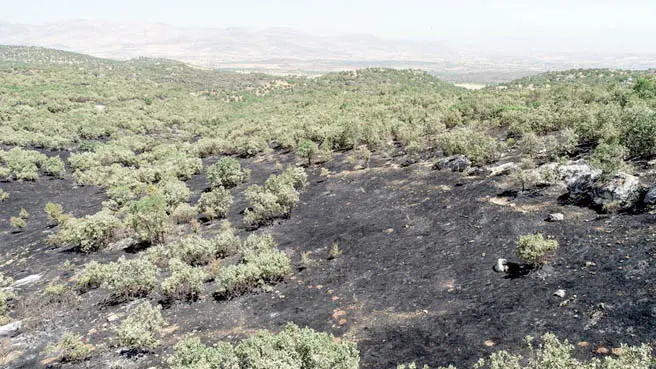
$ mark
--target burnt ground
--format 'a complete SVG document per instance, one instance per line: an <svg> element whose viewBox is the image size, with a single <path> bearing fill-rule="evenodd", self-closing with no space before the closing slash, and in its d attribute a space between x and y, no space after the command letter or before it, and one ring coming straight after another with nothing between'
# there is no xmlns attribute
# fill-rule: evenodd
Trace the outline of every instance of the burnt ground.
<svg viewBox="0 0 656 369"><path fill-rule="evenodd" d="M332 171L328 177L320 176L318 168L313 168L308 187L290 218L254 231L270 233L296 264L293 274L270 290L220 302L209 297L214 285L207 284L208 296L199 302L173 304L163 312L170 325L158 350L137 358L121 360L135 367L159 366L177 340L187 332L196 332L208 342L237 339L263 328L276 331L289 321L358 342L362 368L394 368L397 363L414 361L434 367L453 363L462 369L496 349L517 349L526 335L538 336L550 331L575 343L588 342L589 346L576 348L581 356L590 356L598 346L610 347L653 341L656 328L656 268L652 267L656 253L656 217L652 214L601 216L591 210L557 203L563 188L536 189L513 196L503 196L511 186L505 177L466 177L458 173L436 172L425 162L402 168L390 161L375 159L370 169L356 170L339 157L325 166ZM68 260L76 267L91 260L113 260L122 255L132 256L119 247L89 255L48 247L43 240L49 231L42 209L48 201L59 202L79 216L97 211L104 198L100 189L88 187L73 188L73 181L41 179L38 183L1 183L1 187L12 194L10 200L0 205L0 270L16 279L35 273L46 273L43 280L19 292L22 301L32 301L52 279L68 280L75 268L63 264ZM11 341L0 342L3 352L19 356L10 368L61 367L40 350L68 329L84 335L98 347L92 360L72 367L104 368L121 358L116 348L110 345L111 327L121 321L108 322L109 315L124 316L127 305L103 305L106 292L101 289L81 295L81 300L50 308L44 323L31 325ZM520 235L539 232L557 239L561 247L548 265L524 278L507 279L491 270L498 257L514 260L515 242ZM275 162L289 163L293 160L288 154L242 163L253 170L252 183L262 183L275 169ZM33 215L24 233L11 233L7 220L23 206ZM244 206L243 186L233 191L236 198L228 220L238 227ZM207 185L201 175L188 182L196 199ZM558 211L565 215L564 223L545 222L547 214ZM328 261L328 250L335 241L344 254ZM32 311L19 302L14 314L18 319ZM219 221L203 225L205 234L212 234ZM301 265L301 252L310 252L311 264ZM552 295L557 289L566 289L565 299ZM252 231L240 229L244 238ZM156 292L150 300L159 300Z"/></svg>

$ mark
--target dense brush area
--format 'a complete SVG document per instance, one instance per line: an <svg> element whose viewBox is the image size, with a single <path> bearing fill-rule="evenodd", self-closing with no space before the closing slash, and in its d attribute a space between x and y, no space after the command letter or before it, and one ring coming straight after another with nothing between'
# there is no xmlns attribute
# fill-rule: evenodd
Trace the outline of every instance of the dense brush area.
<svg viewBox="0 0 656 369"><path fill-rule="evenodd" d="M281 311L250 311L272 299L304 301L307 291L323 290L321 285L302 286L316 275L333 284L360 266L374 288L377 282L371 271L383 262L404 263L396 250L406 250L425 236L436 242L453 242L427 230L452 226L448 219L378 250L381 259L353 259L358 238L372 247L383 244L370 238L371 226L384 226L367 217L365 203L374 214L417 212L422 219L449 215L457 207L471 207L480 197L531 202L537 196L550 196L551 206L587 205L595 210L586 217L651 216L650 188L656 151L656 76L651 71L577 70L547 73L473 91L462 89L417 70L367 69L328 74L314 78L232 73L194 68L178 62L155 59L116 61L48 49L4 46L0 48L0 327L0 367L110 367L354 369L414 361L408 350L397 353L387 345L384 360L370 353L375 344L358 328L345 318L357 308L330 309L332 326L307 321L313 307L281 306ZM630 334L610 330L635 346L620 345L612 352L578 352L568 341L540 328L516 333L543 337L488 352L495 342L441 361L426 352L433 342L423 342L419 361L435 365L472 365L476 368L650 368L652 364L648 333ZM520 225L523 234L517 241L517 255L530 275L550 279L551 269L568 263L558 256L559 242ZM588 178L567 178L567 194L549 193L574 165L583 167ZM422 227L409 214L403 223L379 231L389 235ZM257 333L242 311L265 320ZM644 259L653 262L653 249L640 240ZM349 298L355 307L364 303L353 297L339 297L337 286L331 303ZM434 207L420 211L435 192L441 194ZM422 251L449 259L450 250ZM514 226L487 220L481 227ZM477 210L455 215L462 222ZM484 248L483 257L501 250ZM457 173L439 173L431 169L450 169ZM407 195L407 206L397 205ZM491 217L504 218L496 209ZM362 360L358 349L368 351Z"/></svg>

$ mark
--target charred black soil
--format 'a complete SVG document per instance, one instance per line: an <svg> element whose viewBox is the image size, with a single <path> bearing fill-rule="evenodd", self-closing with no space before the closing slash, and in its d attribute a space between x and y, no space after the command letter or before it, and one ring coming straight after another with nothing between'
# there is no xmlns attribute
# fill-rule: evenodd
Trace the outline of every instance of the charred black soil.
<svg viewBox="0 0 656 369"><path fill-rule="evenodd" d="M234 189L235 202L228 217L244 237L253 232L269 232L295 263L294 273L271 289L220 302L211 297L212 283L206 285L207 294L198 302L173 304L163 311L170 325L160 349L132 360L138 368L161 365L174 343L187 332L194 332L210 342L240 338L262 328L276 331L289 321L358 342L363 368L392 368L398 363L414 361L434 366L454 364L464 368L497 348L518 348L525 336L552 332L575 343L588 342L578 349L581 356L591 355L598 346L615 347L621 343L634 344L652 341L656 322L654 247L656 218L651 214L600 216L594 211L558 203L559 189L546 188L505 196L511 188L504 177L467 177L457 173L432 171L427 162L401 167L391 161L374 159L371 168L355 170L339 157L326 165L331 174L321 176L319 168L309 168L310 183L289 219L282 219L254 231L241 227L244 186ZM45 286L56 279L67 282L74 267L92 260L114 260L122 255L131 256L122 245L90 255L50 247L44 242L50 230L43 209L48 201L57 202L77 216L97 212L105 199L101 188L75 187L72 180L42 179L36 182L13 182L0 184L12 196L0 206L0 249L3 273L17 279L34 274L44 274L40 281L21 290L14 315L17 320L32 312L25 302L36 301ZM124 316L125 305L106 305L106 292L101 289L82 294L79 301L65 301L13 339L22 358L13 362L11 368L76 367L51 361L40 349L68 330L82 334L98 347L98 354L81 366L103 368L119 356L109 340L114 316ZM505 278L491 269L499 257L516 261L514 251L518 236L538 232L556 239L561 246L549 264L521 278ZM290 163L292 155L278 155L255 161L243 160L241 165L253 169L252 183L261 183L275 170L275 162ZM32 214L25 231L13 234L7 220L24 208ZM187 182L196 198L208 187L202 175ZM545 222L547 214L560 211L566 217L564 222ZM212 234L220 222L203 223L203 233ZM343 254L330 259L329 248L336 242ZM560 288L567 292L564 298L552 295ZM156 303L161 298L155 293L148 297ZM307 253L306 263L301 262L301 253Z"/></svg>

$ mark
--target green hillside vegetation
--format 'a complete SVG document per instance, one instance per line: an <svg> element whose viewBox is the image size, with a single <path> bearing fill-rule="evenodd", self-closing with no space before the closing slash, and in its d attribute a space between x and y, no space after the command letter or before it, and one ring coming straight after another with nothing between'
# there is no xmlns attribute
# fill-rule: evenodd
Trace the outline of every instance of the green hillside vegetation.
<svg viewBox="0 0 656 369"><path fill-rule="evenodd" d="M202 297L206 281L217 281L214 299L223 300L268 290L288 276L292 267L290 258L267 233L240 239L229 222L221 223L221 232L212 238L204 236L199 220L217 224L230 213L234 193L245 193L247 208L241 214L247 229L264 227L293 213L308 182L307 172L340 151L364 159L366 167L372 154L385 158L400 152L418 159L463 153L476 167L492 164L504 155L516 155L519 161L541 164L577 157L589 158L608 175L656 155L656 77L649 71L578 70L549 73L475 91L458 88L421 71L372 68L324 75L316 78L267 76L198 69L176 62L157 59L114 61L54 50L0 46L0 181L30 181L72 179L79 185L100 186L108 197L98 213L77 218L57 204L47 207L54 233L48 239L55 247L70 247L81 255L102 252L119 240L149 249L112 262L91 262L76 272L73 282L81 292L103 287L109 290L105 299L117 304L149 296L161 286L169 301L194 302ZM271 367L260 363L275 357L290 368L357 368L359 360L355 346L312 331L290 327L277 337L265 332L235 345L209 347L192 337L176 345L168 361L175 368L223 367L229 358L231 368ZM156 321L147 328L130 326L147 319L127 317L119 330L119 342L134 350L146 351L160 344L159 329L164 323L159 310L148 304L134 309ZM255 183L235 158L260 157L282 152L297 152L299 161ZM590 362L589 367L649 368L648 347L629 349L633 356L601 363ZM564 369L577 366L568 344L546 335L552 346L540 347L540 355L564 353L562 359ZM504 352L490 358L492 368L519 368L519 358ZM207 191L192 199L187 182L199 175L209 178ZM26 217L12 219L17 235L32 226ZM12 316L6 301L14 296L0 297L0 315ZM529 255L528 260L538 264L539 256ZM207 158L224 158L207 165ZM83 345L84 349L84 357L94 354Z"/></svg>

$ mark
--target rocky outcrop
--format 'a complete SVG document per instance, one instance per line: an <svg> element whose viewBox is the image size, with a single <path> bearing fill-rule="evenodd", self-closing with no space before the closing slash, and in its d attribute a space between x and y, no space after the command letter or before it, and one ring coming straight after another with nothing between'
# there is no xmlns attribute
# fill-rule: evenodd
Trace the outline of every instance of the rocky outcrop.
<svg viewBox="0 0 656 369"><path fill-rule="evenodd" d="M444 158L443 158L436 162L432 169L443 170L450 170L454 172L462 172L471 166L471 162L466 156L462 155L456 155Z"/></svg>
<svg viewBox="0 0 656 369"><path fill-rule="evenodd" d="M635 207L641 199L644 192L644 188L640 183L638 177L624 173L618 173L609 180L600 182L593 186L592 199L595 205L602 208L610 207L622 210L626 210Z"/></svg>
<svg viewBox="0 0 656 369"><path fill-rule="evenodd" d="M623 211L636 207L640 202L645 191L644 187L640 183L638 178L632 175L625 173L619 173L608 179L601 179L598 175L593 172L581 172L578 177L573 176L567 185L570 200L581 205L587 205L597 210L612 211Z"/></svg>

